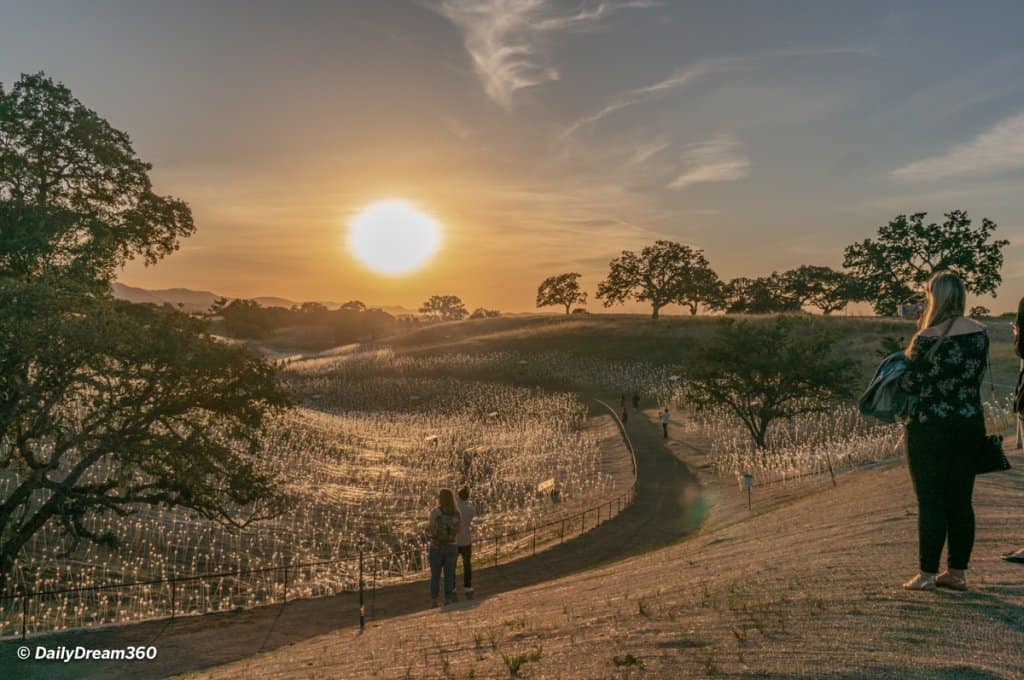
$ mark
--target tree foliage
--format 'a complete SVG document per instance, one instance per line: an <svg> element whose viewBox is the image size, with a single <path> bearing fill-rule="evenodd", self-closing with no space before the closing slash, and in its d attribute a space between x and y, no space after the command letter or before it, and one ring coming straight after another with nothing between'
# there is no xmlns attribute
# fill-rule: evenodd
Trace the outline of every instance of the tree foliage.
<svg viewBox="0 0 1024 680"><path fill-rule="evenodd" d="M116 129L72 96L70 90L41 74L23 76L8 92L0 86L0 221L4 228L0 240L0 265L6 273L23 278L56 271L82 280L107 281L125 261L136 256L151 264L176 249L181 239L194 233L191 211L180 199L154 194L148 172L152 167L136 157L127 134Z"/></svg>
<svg viewBox="0 0 1024 680"><path fill-rule="evenodd" d="M354 311L361 312L367 310L367 306L362 301L356 300L350 300L340 305L339 309L345 311Z"/></svg>
<svg viewBox="0 0 1024 680"><path fill-rule="evenodd" d="M878 314L888 315L895 314L900 304L920 295L924 285L933 273L940 270L950 270L962 277L969 292L979 295L993 294L1001 282L1000 270L1003 264L1003 251L1009 241L992 238L997 225L986 217L978 227L972 226L972 222L965 211L953 211L946 214L944 223L924 223L926 213L899 215L887 224L879 227L877 239L867 239L846 247L844 264L859 281L862 289Z"/></svg>
<svg viewBox="0 0 1024 680"><path fill-rule="evenodd" d="M657 319L662 308L672 303L689 305L694 314L699 303L707 303L715 299L718 292L715 283L717 279L702 251L680 243L660 240L646 247L638 254L631 251L623 251L621 256L611 261L608 277L598 285L597 298L602 299L606 307L633 299L652 304L652 318Z"/></svg>
<svg viewBox="0 0 1024 680"><path fill-rule="evenodd" d="M785 272L781 275L786 296L798 301L801 306L811 306L817 308L825 315L842 310L851 302L859 300L863 295L859 282L848 273L837 271L829 267L805 265L796 269Z"/></svg>
<svg viewBox="0 0 1024 680"><path fill-rule="evenodd" d="M263 472L256 448L265 414L287 403L270 366L242 349L216 341L206 331L205 323L174 310L115 301L109 291L112 275L130 258L154 262L175 249L195 229L189 209L181 200L154 194L148 175L150 166L137 158L127 136L85 107L63 86L40 74L22 77L8 92L0 88L0 469L9 482L0 499L0 580L5 581L24 546L42 527L57 526L72 548L82 539L111 544L115 537L97 534L94 519L103 513L129 514L146 505L181 505L216 521L238 525L276 513L281 499L270 476Z"/></svg>
<svg viewBox="0 0 1024 680"><path fill-rule="evenodd" d="M221 316L223 333L228 336L243 339L263 339L277 331L291 327L302 327L306 329L319 329L324 332L317 334L338 344L390 335L397 331L398 323L394 317L379 309L360 309L350 304L333 311L318 302L306 302L288 309L281 307L265 307L253 300L237 299L218 306L215 311Z"/></svg>
<svg viewBox="0 0 1024 680"><path fill-rule="evenodd" d="M498 310L483 308L477 308L470 314L469 319L496 318L501 316L501 312Z"/></svg>
<svg viewBox="0 0 1024 680"><path fill-rule="evenodd" d="M464 319L468 314L464 304L459 297L452 295L433 295L417 310L422 314L437 318L443 321L455 321Z"/></svg>
<svg viewBox="0 0 1024 680"><path fill-rule="evenodd" d="M754 278L740 277L732 280L724 286L723 293L717 304L729 313L763 314L801 311L801 302L789 290L786 278L774 271L770 276Z"/></svg>
<svg viewBox="0 0 1024 680"><path fill-rule="evenodd" d="M838 335L835 329L823 326L821 321L807 318L779 316L768 322L740 321L722 318L710 340L695 349L684 369L686 397L690 404L700 410L727 408L742 422L759 448L765 448L770 425L774 420L827 410L835 401L849 397L857 365L838 345Z"/></svg>
<svg viewBox="0 0 1024 680"><path fill-rule="evenodd" d="M587 300L587 293L582 291L579 281L581 274L573 272L549 277L542 282L538 288L536 302L538 308L548 306L563 306L566 311L566 315L570 315L573 304L585 305Z"/></svg>

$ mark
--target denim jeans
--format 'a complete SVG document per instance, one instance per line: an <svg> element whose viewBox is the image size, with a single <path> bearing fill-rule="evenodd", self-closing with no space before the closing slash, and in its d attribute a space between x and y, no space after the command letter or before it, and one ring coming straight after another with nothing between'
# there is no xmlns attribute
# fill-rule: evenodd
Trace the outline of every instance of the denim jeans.
<svg viewBox="0 0 1024 680"><path fill-rule="evenodd" d="M453 543L444 545L432 543L428 552L431 575L430 582L430 595L432 599L438 598L440 587L440 577L443 568L444 574L444 592L446 601L455 597L455 570L457 554L457 546Z"/></svg>

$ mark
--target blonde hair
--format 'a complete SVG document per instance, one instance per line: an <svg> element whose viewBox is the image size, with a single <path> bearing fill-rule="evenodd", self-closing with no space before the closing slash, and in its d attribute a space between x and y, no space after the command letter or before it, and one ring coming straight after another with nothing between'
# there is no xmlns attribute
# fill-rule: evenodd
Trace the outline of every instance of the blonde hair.
<svg viewBox="0 0 1024 680"><path fill-rule="evenodd" d="M918 331L911 340L911 344L925 329L933 327L945 322L947 324L938 342L930 350L928 356L931 357L950 331L955 320L964 316L966 304L966 288L962 279L954 273L949 271L938 271L930 278L926 285L926 307L919 320Z"/></svg>

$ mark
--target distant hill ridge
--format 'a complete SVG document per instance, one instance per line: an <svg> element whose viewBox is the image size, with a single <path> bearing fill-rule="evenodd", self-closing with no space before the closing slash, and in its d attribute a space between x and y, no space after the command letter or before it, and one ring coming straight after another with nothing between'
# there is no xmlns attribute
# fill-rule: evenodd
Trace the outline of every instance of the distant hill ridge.
<svg viewBox="0 0 1024 680"><path fill-rule="evenodd" d="M222 297L232 300L231 296L222 296L209 291L199 291L183 288L153 290L129 286L116 282L111 285L114 297L134 303L148 303L160 305L166 303L181 307L185 311L194 313L208 311L215 301ZM248 298L265 307L283 307L288 308L302 303L288 299L272 296ZM395 316L404 315L414 315L418 312L400 306L392 305L378 307L384 311ZM331 309L337 309L342 303L330 301L317 301ZM372 309L376 305L368 304Z"/></svg>

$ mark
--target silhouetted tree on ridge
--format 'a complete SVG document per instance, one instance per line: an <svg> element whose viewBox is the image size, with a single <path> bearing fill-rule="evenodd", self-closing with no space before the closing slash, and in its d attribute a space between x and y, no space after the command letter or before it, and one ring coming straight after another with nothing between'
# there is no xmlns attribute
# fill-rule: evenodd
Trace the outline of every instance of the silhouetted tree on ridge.
<svg viewBox="0 0 1024 680"><path fill-rule="evenodd" d="M452 295L433 295L417 310L422 314L437 318L444 321L452 321L465 319L468 314L464 304L459 297Z"/></svg>
<svg viewBox="0 0 1024 680"><path fill-rule="evenodd" d="M966 212L956 210L946 214L944 223L924 223L925 213L900 215L878 229L877 237L852 244L845 249L844 265L858 281L866 299L871 302L877 315L895 314L901 304L920 296L924 285L935 271L952 270L963 279L969 292L978 295L993 295L1002 281L1000 271L1004 261L1003 250L1009 242L1003 239L991 239L998 225L986 218L975 228Z"/></svg>
<svg viewBox="0 0 1024 680"><path fill-rule="evenodd" d="M691 311L695 311L696 304L712 302L718 296L717 280L701 250L679 243L659 239L652 245L646 247L638 254L631 251L623 251L621 256L611 261L607 278L598 285L597 298L602 299L606 307L631 299L652 304L652 319L658 319L661 308L672 303L691 305Z"/></svg>
<svg viewBox="0 0 1024 680"><path fill-rule="evenodd" d="M570 315L573 304L585 305L587 300L587 293L581 290L579 281L581 274L574 272L547 277L538 288L536 300L536 307L553 306L557 305L565 307L566 315Z"/></svg>

